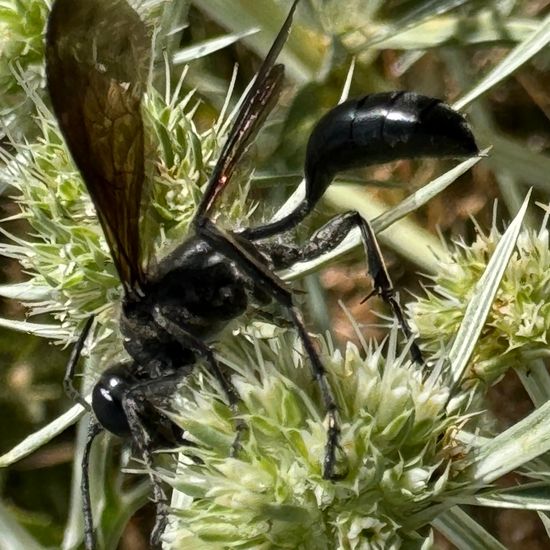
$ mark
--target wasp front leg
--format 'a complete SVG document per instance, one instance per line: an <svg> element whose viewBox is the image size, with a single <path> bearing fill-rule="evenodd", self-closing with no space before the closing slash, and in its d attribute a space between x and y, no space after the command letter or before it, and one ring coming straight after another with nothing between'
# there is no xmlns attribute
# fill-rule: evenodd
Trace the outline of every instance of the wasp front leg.
<svg viewBox="0 0 550 550"><path fill-rule="evenodd" d="M87 321L73 348L68 362L66 367L63 384L66 395L71 398L74 402L81 404L87 411L91 411L90 405L84 398L79 391L75 388L74 381L76 374L76 368L81 355L86 340L93 324L94 316L90 316Z"/></svg>
<svg viewBox="0 0 550 550"><path fill-rule="evenodd" d="M246 428L245 422L241 419L237 417L238 413L238 403L239 399L237 391L231 382L224 374L217 360L211 347L195 336L171 320L162 312L161 308L158 307L153 310L153 317L155 321L159 326L173 337L182 347L190 349L205 360L208 368L220 385L227 399L233 415L236 417L235 424L236 435L231 446L231 456L236 456L240 447L240 440L243 432Z"/></svg>
<svg viewBox="0 0 550 550"><path fill-rule="evenodd" d="M151 547L156 548L160 545L160 539L166 525L168 514L168 502L166 494L154 470L153 451L154 447L151 435L141 419L141 415L148 401L149 396L157 384L165 384L167 378L174 378L173 373L167 377L163 377L147 381L130 389L123 398L122 404L131 433L133 442L136 446L147 470L153 490L153 498L156 508L155 524L150 536Z"/></svg>
<svg viewBox="0 0 550 550"><path fill-rule="evenodd" d="M98 422L92 417L89 424L87 436L81 463L82 467L81 478L81 491L83 502L82 506L84 523L84 542L86 550L95 550L96 546L96 537L93 522L93 517L90 490L90 474L89 470L90 460L90 455L93 442L98 435L104 430Z"/></svg>

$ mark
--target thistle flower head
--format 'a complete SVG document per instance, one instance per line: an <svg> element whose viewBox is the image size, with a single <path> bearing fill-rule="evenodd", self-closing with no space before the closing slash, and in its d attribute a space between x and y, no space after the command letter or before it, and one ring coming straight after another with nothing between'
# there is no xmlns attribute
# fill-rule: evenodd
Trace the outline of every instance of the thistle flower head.
<svg viewBox="0 0 550 550"><path fill-rule="evenodd" d="M200 372L177 393L173 418L185 429L184 437L193 445L184 447L176 474L166 476L176 491L171 525L166 534L167 548L244 548L398 548L403 541L422 541L409 521L412 515L431 506L452 485L451 438L446 436L460 419L445 416L448 389L439 383L439 365L425 381L415 366L402 356L395 356L396 333L392 333L388 357L377 347L369 347L364 354L350 343L343 354L321 340L321 356L339 405L342 428L339 466L345 474L336 481L323 479L322 470L326 441L325 413L300 343L290 331L268 340L250 336L226 341L220 348L220 359L233 373L232 379L242 401L240 410L247 427L238 455L228 459L236 431L230 409L220 401L220 390L205 370Z"/></svg>
<svg viewBox="0 0 550 550"><path fill-rule="evenodd" d="M526 229L519 236L515 252L507 267L481 336L476 346L475 354L470 366L469 377L491 383L496 381L509 368L523 363L527 357L531 359L547 356L548 332L550 328L550 306L548 302L548 293L550 289L550 258L548 230L544 226L538 231ZM478 233L475 241L470 246L461 241L448 248L447 256L440 259L439 270L433 277L434 286L428 290L427 295L409 304L409 312L415 323L428 353L438 353L444 345L452 340L461 322L470 297L494 250L502 235L494 224L489 234Z"/></svg>
<svg viewBox="0 0 550 550"><path fill-rule="evenodd" d="M2 107L0 111L0 131L3 135L8 127L11 134L21 135L22 129L27 127L24 121L24 115L33 111L33 103L29 98L29 92L38 89L42 78L43 44L43 36L48 6L44 0L4 0L0 7L0 97L2 97Z"/></svg>

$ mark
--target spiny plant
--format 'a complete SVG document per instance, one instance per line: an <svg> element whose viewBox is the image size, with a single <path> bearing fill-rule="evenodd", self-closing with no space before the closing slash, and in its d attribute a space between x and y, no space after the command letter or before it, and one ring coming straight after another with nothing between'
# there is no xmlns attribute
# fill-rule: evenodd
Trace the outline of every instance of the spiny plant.
<svg viewBox="0 0 550 550"><path fill-rule="evenodd" d="M517 255L512 257L524 210L502 237L496 228L446 261L440 245L411 223L400 226L398 238L384 240L392 247L408 242L406 253L434 276L435 288L428 297L410 306L433 370L421 373L396 351L395 333L384 348L370 344L338 351L328 339L317 338L339 400L343 404L344 448L349 461L349 478L333 485L321 479L318 469L324 431L318 398L302 364L302 355L293 333L267 324L236 327L219 345L219 356L234 375L249 433L240 458L227 458L232 432L231 416L208 374L200 368L175 396L168 412L185 430L194 448L183 447L176 470L161 468L158 473L174 486L173 516L165 537L167 547L225 547L360 548L426 546L432 543L424 528L430 524L461 548L501 546L458 506L463 504L548 510L545 465L548 382L544 367L545 318L544 229L536 234L528 230L520 237ZM51 313L56 325L4 321L5 326L68 342L92 311L98 318L88 375L96 375L108 356L122 351L115 322L120 289L89 199L47 110L41 105L39 79L19 96L38 106L38 122L25 139L10 131L20 145L3 149L2 181L15 187L21 215L31 225L31 238L10 234L1 252L20 261L31 281L2 288L3 295L18 296L34 314ZM465 91L454 106L465 107L526 62L548 42L550 21L524 17L500 4L454 10L457 2L400 6L394 12L376 3L355 2L342 11L337 2L316 2L315 13L340 39L324 69L339 85L327 93L331 82L311 83L320 54L330 41L319 29L300 20L288 48L288 78L308 85L299 90L295 106L309 100L308 116L296 116L299 108L290 109L285 124L286 135L303 134L320 107L340 94L342 52L352 52L359 57L354 82L363 90L388 86L371 62L388 47L401 51L399 71L411 66L425 49L457 43L473 47L507 39L518 45L475 85L468 84L461 49L442 57L449 71L460 78ZM155 251L165 250L182 237L222 140L227 116L204 131L188 85L162 95L151 86L144 107L150 138L151 199L144 230ZM485 380L493 381L507 368L529 361L529 370L517 370L539 409L496 437L478 422L480 409L471 387L460 386L481 371ZM524 176L542 186L547 176L548 159L499 134L483 108L472 115L473 128L494 146L492 158L499 162L498 180L506 183L508 210L519 211L523 190L513 181ZM440 192L478 160L471 160L419 190L411 199L380 215L385 206L353 185L335 185L327 194L327 205L362 210L378 233ZM109 455L98 452L92 460L96 489L102 496L99 527L107 547L114 547L127 518L147 497L143 484L128 489L105 463ZM16 2L6 3L2 28L19 31L2 35L2 50L9 53L9 66L2 65L8 104L17 104L19 66L41 66L40 55L27 59L10 40L38 45L39 23L26 30ZM260 14L254 2L212 4L206 1L196 4L235 32L220 42L234 42L251 20L267 30L262 51L275 31L279 7L269 0ZM3 466L47 441L79 417L79 410L57 420L2 459ZM5 507L0 508L6 535L16 548L36 544ZM247 176L225 210L228 225L249 214ZM281 274L288 279L300 279L360 245L353 238L328 258ZM206 60L186 77L192 88L217 87ZM501 490L492 485L501 475L514 470L539 481ZM68 548L80 539L79 504L75 498L63 545ZM3 128L10 128L18 112L4 110ZM165 56L184 60L190 52L175 52L173 41ZM418 245L428 242L438 253L436 259ZM45 2L37 2L33 12L46 17ZM174 7L167 4L159 25L165 24ZM537 321L529 325L528 312L535 312ZM276 151L280 163L285 144ZM497 10L499 25L489 16Z"/></svg>

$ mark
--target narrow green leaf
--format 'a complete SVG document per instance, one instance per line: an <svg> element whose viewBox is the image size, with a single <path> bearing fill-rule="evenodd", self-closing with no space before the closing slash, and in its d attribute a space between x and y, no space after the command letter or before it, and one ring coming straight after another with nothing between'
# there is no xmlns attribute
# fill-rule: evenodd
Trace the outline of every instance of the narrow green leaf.
<svg viewBox="0 0 550 550"><path fill-rule="evenodd" d="M69 334L63 329L59 325L32 323L25 321L10 320L8 319L0 318L0 327L6 328L20 332L50 339L55 339L68 338Z"/></svg>
<svg viewBox="0 0 550 550"><path fill-rule="evenodd" d="M1 535L0 542L0 550L13 550L17 549L34 550L42 550L46 547L41 546L12 516L7 507L0 502L0 531Z"/></svg>
<svg viewBox="0 0 550 550"><path fill-rule="evenodd" d="M452 383L457 384L460 380L472 354L492 304L501 280L515 247L516 242L519 235L530 197L530 191L526 197L522 207L500 240L483 275L477 283L472 296L469 302L462 322L448 356L452 375Z"/></svg>
<svg viewBox="0 0 550 550"><path fill-rule="evenodd" d="M515 371L529 395L533 403L536 407L540 407L550 399L550 375L543 360L539 359L531 362L524 367L515 369Z"/></svg>
<svg viewBox="0 0 550 550"><path fill-rule="evenodd" d="M400 17L392 21L391 25L386 25L384 29L378 33L367 43L366 47L369 48L380 42L390 39L398 33L418 26L427 19L432 19L439 15L447 12L469 1L470 0L424 0L424 1L412 3L413 8Z"/></svg>
<svg viewBox="0 0 550 550"><path fill-rule="evenodd" d="M540 512L538 514L540 519L544 526L548 537L550 540L550 519L546 513Z"/></svg>
<svg viewBox="0 0 550 550"><path fill-rule="evenodd" d="M548 175L550 172L550 157L541 153L535 152L526 147L525 143L521 143L513 139L492 133L488 138L493 145L493 149L490 157L488 161L491 166L497 169L505 169L515 176L519 180L527 183L535 188L540 190L550 195L550 182Z"/></svg>
<svg viewBox="0 0 550 550"><path fill-rule="evenodd" d="M479 447L473 455L475 459L461 475L476 483L482 485L490 484L500 477L533 459L550 450L550 402L547 402L533 412L527 417Z"/></svg>
<svg viewBox="0 0 550 550"><path fill-rule="evenodd" d="M271 0L239 0L231 3L226 0L196 0L193 5L205 12L226 29L238 33L251 28L261 28L261 32L247 38L246 42L262 57L266 54L287 13L290 6L289 2L282 3ZM295 18L290 37L280 56L280 62L284 63L287 74L299 82L307 82L316 74L321 65L324 54L323 49L319 47L320 40L311 39L312 28L305 30L301 27L299 20L299 13Z"/></svg>
<svg viewBox="0 0 550 550"><path fill-rule="evenodd" d="M71 482L71 493L68 519L65 527L62 545L62 550L69 550L78 547L83 539L83 522L81 482L82 478L82 455L87 440L89 423L86 418L82 418L77 427L77 434L75 444L75 451L73 460Z"/></svg>
<svg viewBox="0 0 550 550"><path fill-rule="evenodd" d="M174 64L185 64L199 58L204 57L225 48L238 41L259 31L259 28L252 28L239 33L235 33L221 36L216 38L204 41L187 48L182 48L174 54L172 59Z"/></svg>
<svg viewBox="0 0 550 550"><path fill-rule="evenodd" d="M517 42L523 41L539 28L540 21L528 19L507 19L503 21L491 10L485 10L473 17L466 18L452 15L435 18L404 32L398 32L373 45L377 49L388 49L419 50L437 47L449 43L453 45L466 45L504 41L508 42L512 41Z"/></svg>
<svg viewBox="0 0 550 550"><path fill-rule="evenodd" d="M486 507L527 510L539 510L550 511L550 485L545 482L537 482L535 483L528 483L503 489L493 490L469 496L460 497L460 503Z"/></svg>
<svg viewBox="0 0 550 550"><path fill-rule="evenodd" d="M506 550L506 548L493 537L480 525L462 510L458 507L454 507L439 516L432 522L433 527L443 534L448 540L461 550Z"/></svg>
<svg viewBox="0 0 550 550"><path fill-rule="evenodd" d="M421 188L397 205L373 220L372 225L376 233L382 232L394 223L425 204L444 190L459 177L475 165L481 160L486 157L491 148L487 148L480 152L479 156L468 159Z"/></svg>
<svg viewBox="0 0 550 550"><path fill-rule="evenodd" d="M61 433L68 427L73 424L85 413L85 409L81 405L77 404L66 412L44 427L30 435L9 451L0 457L0 468L9 466L27 456Z"/></svg>
<svg viewBox="0 0 550 550"><path fill-rule="evenodd" d="M531 36L513 49L506 58L490 71L480 82L453 105L453 109L460 110L501 81L507 77L518 68L525 63L547 45L550 40L550 14L542 21L538 30L534 32Z"/></svg>
<svg viewBox="0 0 550 550"><path fill-rule="evenodd" d="M22 302L42 301L51 298L52 294L52 288L44 286L40 287L36 285L28 283L18 283L12 284L0 285L0 296L6 298L18 300Z"/></svg>

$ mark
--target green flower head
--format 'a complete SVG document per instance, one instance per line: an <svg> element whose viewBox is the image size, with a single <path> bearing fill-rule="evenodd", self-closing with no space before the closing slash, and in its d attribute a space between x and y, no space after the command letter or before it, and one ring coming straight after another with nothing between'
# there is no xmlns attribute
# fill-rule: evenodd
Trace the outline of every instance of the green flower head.
<svg viewBox="0 0 550 550"><path fill-rule="evenodd" d="M425 379L404 354L395 356L396 332L392 333L387 358L380 347L368 347L364 353L350 343L343 355L321 339L321 356L340 407L342 430L338 459L342 477L337 480L324 480L322 470L326 441L325 413L302 348L292 332L281 332L268 340L245 333L220 345L220 359L233 373L232 379L242 401L239 409L247 427L237 456L230 457L236 427L229 407L219 401L220 390L205 371L200 371L182 387L175 399L173 417L192 446L183 448L176 474L165 476L175 489L173 518L166 536L167 548L284 548L321 549L398 548L406 541L423 544L410 517L430 505L454 484L449 480L452 469L449 430L459 419L445 416L448 389L440 384L440 366Z"/></svg>

